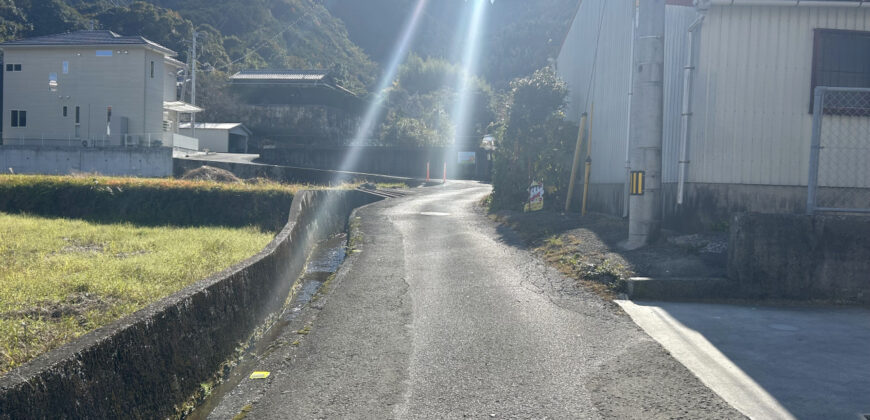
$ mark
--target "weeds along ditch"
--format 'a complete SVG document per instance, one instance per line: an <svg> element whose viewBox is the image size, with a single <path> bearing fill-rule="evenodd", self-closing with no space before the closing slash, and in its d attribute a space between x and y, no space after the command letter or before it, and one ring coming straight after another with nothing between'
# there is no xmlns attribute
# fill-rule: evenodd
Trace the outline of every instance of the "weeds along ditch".
<svg viewBox="0 0 870 420"><path fill-rule="evenodd" d="M146 306L216 272L240 262L262 250L285 224L294 194L303 187L272 183L240 184L221 184L213 182L97 177L0 175L0 374L21 365L41 354Z"/></svg>

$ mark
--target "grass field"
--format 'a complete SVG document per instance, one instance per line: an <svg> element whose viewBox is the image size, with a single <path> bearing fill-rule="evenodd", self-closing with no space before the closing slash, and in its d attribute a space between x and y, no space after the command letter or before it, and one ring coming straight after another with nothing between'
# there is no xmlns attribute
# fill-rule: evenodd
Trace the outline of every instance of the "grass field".
<svg viewBox="0 0 870 420"><path fill-rule="evenodd" d="M8 371L36 356L143 307L205 277L254 255L266 246L275 234L256 228L195 227L191 228L165 227L145 227L129 224L102 224L86 221L0 213L0 373Z"/></svg>

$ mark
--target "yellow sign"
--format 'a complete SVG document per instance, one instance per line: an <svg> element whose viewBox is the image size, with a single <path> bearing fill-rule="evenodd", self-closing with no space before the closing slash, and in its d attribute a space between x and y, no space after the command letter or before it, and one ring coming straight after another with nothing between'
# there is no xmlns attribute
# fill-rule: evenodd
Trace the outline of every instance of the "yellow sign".
<svg viewBox="0 0 870 420"><path fill-rule="evenodd" d="M645 171L632 171L630 179L630 195L644 195L644 179Z"/></svg>
<svg viewBox="0 0 870 420"><path fill-rule="evenodd" d="M255 371L250 375L250 379L263 379L269 377L270 373L271 372L265 371Z"/></svg>

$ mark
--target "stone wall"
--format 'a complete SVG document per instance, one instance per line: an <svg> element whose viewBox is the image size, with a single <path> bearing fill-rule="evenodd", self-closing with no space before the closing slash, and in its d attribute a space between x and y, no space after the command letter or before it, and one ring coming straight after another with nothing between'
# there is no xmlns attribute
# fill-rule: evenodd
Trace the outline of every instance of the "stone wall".
<svg viewBox="0 0 870 420"><path fill-rule="evenodd" d="M209 277L108 326L95 330L76 340L39 357L21 368L0 377L0 419L73 417L114 418L122 413L129 418L165 418L175 413L176 407L185 401L231 357L235 351L270 314L282 308L294 282L303 270L307 255L317 240L345 228L350 212L356 207L376 201L378 197L360 191L305 191L296 195L292 203L288 223L263 251L241 263Z"/></svg>
<svg viewBox="0 0 870 420"><path fill-rule="evenodd" d="M96 173L113 176L167 177L172 175L172 149L164 147L143 148L137 147L86 147L5 145L0 148L0 168L4 172L11 171L18 174L49 174Z"/></svg>
<svg viewBox="0 0 870 420"><path fill-rule="evenodd" d="M728 266L729 278L745 297L760 298L806 300L826 300L850 303L870 303L870 216L819 216L747 213L735 214L731 221Z"/></svg>

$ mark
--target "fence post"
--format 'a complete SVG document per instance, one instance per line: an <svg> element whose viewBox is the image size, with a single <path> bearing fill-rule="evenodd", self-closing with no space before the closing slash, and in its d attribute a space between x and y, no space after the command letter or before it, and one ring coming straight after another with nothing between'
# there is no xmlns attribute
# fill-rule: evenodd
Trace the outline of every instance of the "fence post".
<svg viewBox="0 0 870 420"><path fill-rule="evenodd" d="M814 89L814 96L813 119L809 169L807 204L807 214L810 215L814 214L816 206L816 200L818 185L819 163L824 106L825 97L827 92L826 87L819 86Z"/></svg>

